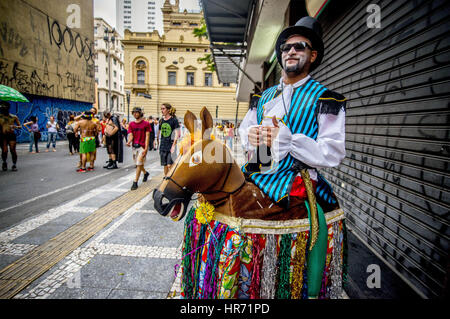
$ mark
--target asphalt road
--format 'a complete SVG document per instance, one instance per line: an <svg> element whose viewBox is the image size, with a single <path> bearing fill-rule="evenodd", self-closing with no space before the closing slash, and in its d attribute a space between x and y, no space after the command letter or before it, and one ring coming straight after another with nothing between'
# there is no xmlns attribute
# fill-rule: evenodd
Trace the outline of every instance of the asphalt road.
<svg viewBox="0 0 450 319"><path fill-rule="evenodd" d="M96 168L94 172L77 173L76 168L79 158L78 154L70 156L67 141L57 141L57 151L45 153L45 143L40 143L40 153L34 154L28 152L28 145L18 144L18 159L16 172L11 171L11 158L8 154L8 172L0 171L0 232L26 219L78 197L91 190L112 182L134 171L135 167L132 158L130 148L124 146L124 162L118 164L119 169L109 170L103 168L108 156L105 148L99 148L97 152ZM147 165L159 160L159 153L155 151L150 151L147 157Z"/></svg>

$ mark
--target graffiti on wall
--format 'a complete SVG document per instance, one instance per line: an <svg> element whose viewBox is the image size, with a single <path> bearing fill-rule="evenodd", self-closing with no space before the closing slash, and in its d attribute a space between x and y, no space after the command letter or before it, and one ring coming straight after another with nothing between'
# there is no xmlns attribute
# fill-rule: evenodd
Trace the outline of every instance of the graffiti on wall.
<svg viewBox="0 0 450 319"><path fill-rule="evenodd" d="M39 128L42 135L41 137L41 141L47 141L47 130L46 125L49 120L50 116L54 116L59 125L60 129L58 132L58 139L66 139L65 127L69 121L69 115L78 115L92 107L92 104L75 101L51 98L33 97L29 97L30 103L11 102L10 113L18 116L21 123L22 124L29 121L31 116L36 116L38 119ZM23 127L20 129L16 130L17 142L29 142L29 131Z"/></svg>
<svg viewBox="0 0 450 319"><path fill-rule="evenodd" d="M95 74L94 65L94 44L89 27L75 29L66 25L58 18L52 17L44 12L21 2L0 2L0 11L8 13L0 17L0 83L14 88L23 93L88 102L95 102L94 81ZM17 21L24 21L18 24Z"/></svg>

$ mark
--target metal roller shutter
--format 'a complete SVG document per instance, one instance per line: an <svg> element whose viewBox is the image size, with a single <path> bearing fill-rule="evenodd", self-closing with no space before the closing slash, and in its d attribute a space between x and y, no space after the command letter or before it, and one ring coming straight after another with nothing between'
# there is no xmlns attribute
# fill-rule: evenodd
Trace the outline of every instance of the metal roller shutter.
<svg viewBox="0 0 450 319"><path fill-rule="evenodd" d="M388 263L425 297L434 298L441 296L446 288L449 264L449 217L450 197L449 193L450 115L450 18L450 1L375 1L362 1L333 12L334 19L321 17L324 30L325 56L322 64L312 76L329 88L342 94L348 98L346 121L346 139L347 157L337 169L328 169L321 172L331 183L347 214L349 228ZM381 28L369 28L365 22L370 14L366 11L368 4L377 4L381 9Z"/></svg>

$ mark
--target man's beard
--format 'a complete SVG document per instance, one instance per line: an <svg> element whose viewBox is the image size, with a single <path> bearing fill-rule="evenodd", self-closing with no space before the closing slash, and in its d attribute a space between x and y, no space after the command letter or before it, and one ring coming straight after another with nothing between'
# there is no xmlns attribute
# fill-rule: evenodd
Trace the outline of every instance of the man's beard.
<svg viewBox="0 0 450 319"><path fill-rule="evenodd" d="M286 66L286 64L287 58L284 62L284 71L287 73L293 73L296 75L302 74L305 68L306 60L307 59L303 56L302 56L298 58L298 62L294 65L292 65Z"/></svg>

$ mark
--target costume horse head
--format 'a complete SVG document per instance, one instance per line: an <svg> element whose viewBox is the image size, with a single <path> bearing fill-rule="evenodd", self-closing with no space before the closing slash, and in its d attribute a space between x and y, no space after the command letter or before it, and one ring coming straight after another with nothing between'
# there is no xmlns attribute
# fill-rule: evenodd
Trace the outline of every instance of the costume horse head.
<svg viewBox="0 0 450 319"><path fill-rule="evenodd" d="M247 219L284 220L305 218L308 214L302 201L293 201L287 211L282 207L276 204L257 187L253 183L246 181L244 175L234 159L229 148L221 142L211 137L213 122L212 116L207 109L203 108L200 113L201 127L201 136L197 139L197 133L195 129L196 119L195 115L189 111L185 114L184 122L194 142L183 149L182 155L179 156L159 187L153 191L154 208L163 216L169 215L173 220L177 221L183 218L193 194L198 193L207 201L215 206L215 211L224 215Z"/></svg>

